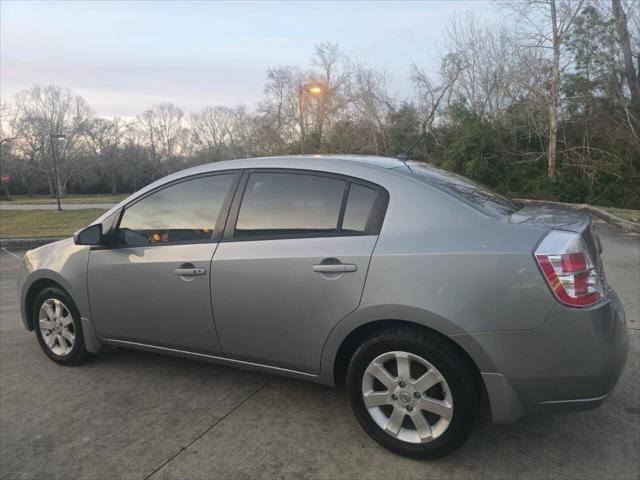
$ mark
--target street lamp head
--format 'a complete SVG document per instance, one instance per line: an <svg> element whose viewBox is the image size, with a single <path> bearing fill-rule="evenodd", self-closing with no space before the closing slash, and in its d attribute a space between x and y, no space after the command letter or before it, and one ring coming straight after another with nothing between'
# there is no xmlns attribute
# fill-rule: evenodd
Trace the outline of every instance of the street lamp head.
<svg viewBox="0 0 640 480"><path fill-rule="evenodd" d="M324 93L324 89L322 84L316 83L312 83L310 84L302 85L301 88L301 92L308 94L315 95L320 95Z"/></svg>
<svg viewBox="0 0 640 480"><path fill-rule="evenodd" d="M50 136L53 139L62 140L66 140L66 135L57 133L51 133Z"/></svg>

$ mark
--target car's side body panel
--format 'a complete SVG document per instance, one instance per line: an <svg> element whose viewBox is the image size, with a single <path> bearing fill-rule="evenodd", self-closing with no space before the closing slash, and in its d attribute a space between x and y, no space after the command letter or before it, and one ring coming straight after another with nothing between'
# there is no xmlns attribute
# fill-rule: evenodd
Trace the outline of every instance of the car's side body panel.
<svg viewBox="0 0 640 480"><path fill-rule="evenodd" d="M220 348L214 328L209 285L209 271L217 243L201 243L197 244L98 249L91 251L89 260L88 287L91 303L91 316L97 333L103 338L128 340L210 353L219 352ZM173 271L186 263L204 271L203 275L183 277Z"/></svg>
<svg viewBox="0 0 640 480"><path fill-rule="evenodd" d="M214 258L211 284L215 323L222 342L222 352L233 357L313 373L318 373L320 356L324 342L336 322L356 309L360 301L370 259L377 236L365 236L268 240L221 243ZM328 258L356 267L354 271L338 274L315 272L312 266L319 265Z"/></svg>
<svg viewBox="0 0 640 480"><path fill-rule="evenodd" d="M390 198L387 214L373 255L361 304L362 309L379 305L404 305L427 311L452 323L459 333L490 330L532 329L544 322L555 303L536 265L531 253L546 229L517 226L484 215L436 190L419 183L393 177L386 180L385 187L389 190Z"/></svg>

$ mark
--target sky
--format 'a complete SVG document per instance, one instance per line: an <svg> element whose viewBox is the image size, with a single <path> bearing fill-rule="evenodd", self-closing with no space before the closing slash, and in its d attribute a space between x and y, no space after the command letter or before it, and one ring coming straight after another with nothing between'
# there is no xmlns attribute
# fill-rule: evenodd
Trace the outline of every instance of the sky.
<svg viewBox="0 0 640 480"><path fill-rule="evenodd" d="M371 67L385 69L391 78L391 92L406 97L410 92L410 67L412 63L432 70L436 68L447 26L452 16L474 15L486 18L499 14L488 1L367 2L293 1L274 2L172 1L21 1L1 0L0 5L0 98L7 102L19 91L35 84L55 84L70 88L84 97L100 117L134 117L155 103L170 101L190 113L212 105L254 105L262 97L267 68L282 65L309 67L314 45L324 41L336 42L346 54Z"/></svg>

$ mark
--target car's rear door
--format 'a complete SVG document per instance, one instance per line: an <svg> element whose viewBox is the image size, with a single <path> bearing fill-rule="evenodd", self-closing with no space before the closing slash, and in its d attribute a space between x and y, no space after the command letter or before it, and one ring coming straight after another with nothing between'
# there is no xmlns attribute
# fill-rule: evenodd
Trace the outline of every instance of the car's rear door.
<svg viewBox="0 0 640 480"><path fill-rule="evenodd" d="M219 352L220 348L213 322L210 291L210 273L211 261L221 236L228 211L240 175L237 171L193 177L176 182L153 192L125 208L116 231L117 240L114 246L95 248L90 252L88 270L88 287L92 317L98 333L104 338L202 352Z"/></svg>
<svg viewBox="0 0 640 480"><path fill-rule="evenodd" d="M224 237L214 257L212 269L212 297L215 322L223 353L235 358L307 372L317 372L323 344L333 326L341 319L357 308L361 297L369 263L386 209L387 193L383 188L350 178L301 170L254 170L245 172L236 193Z"/></svg>

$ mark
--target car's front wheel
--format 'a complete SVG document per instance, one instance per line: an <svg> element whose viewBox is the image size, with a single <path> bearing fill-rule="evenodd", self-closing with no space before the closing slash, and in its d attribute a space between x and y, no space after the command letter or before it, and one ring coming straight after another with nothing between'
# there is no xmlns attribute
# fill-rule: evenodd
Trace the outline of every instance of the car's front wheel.
<svg viewBox="0 0 640 480"><path fill-rule="evenodd" d="M395 329L381 332L365 341L354 353L347 372L347 388L353 410L359 422L371 437L387 449L408 457L424 459L434 459L447 455L461 446L470 433L478 411L478 393L475 379L466 359L447 343L418 329Z"/></svg>
<svg viewBox="0 0 640 480"><path fill-rule="evenodd" d="M71 298L62 289L51 287L43 290L37 297L34 304L33 317L35 321L36 336L41 347L48 357L57 363L64 365L74 365L83 361L89 355L85 347L78 310Z"/></svg>

